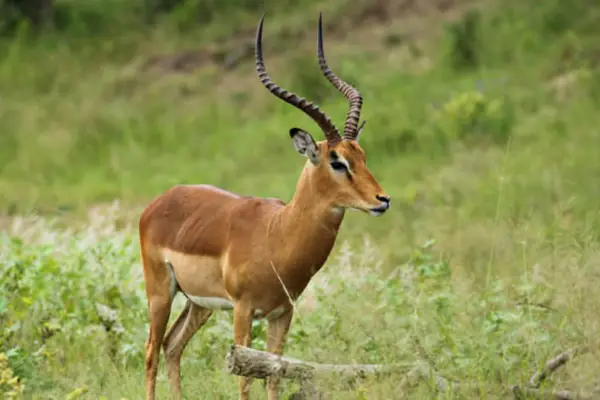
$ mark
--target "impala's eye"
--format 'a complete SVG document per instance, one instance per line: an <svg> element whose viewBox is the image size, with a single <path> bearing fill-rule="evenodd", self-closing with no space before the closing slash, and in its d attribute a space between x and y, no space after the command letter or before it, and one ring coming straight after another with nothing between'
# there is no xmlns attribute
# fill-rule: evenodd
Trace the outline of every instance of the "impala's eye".
<svg viewBox="0 0 600 400"><path fill-rule="evenodd" d="M336 171L342 172L347 170L347 168L345 164L339 161L332 161L330 164L332 168Z"/></svg>

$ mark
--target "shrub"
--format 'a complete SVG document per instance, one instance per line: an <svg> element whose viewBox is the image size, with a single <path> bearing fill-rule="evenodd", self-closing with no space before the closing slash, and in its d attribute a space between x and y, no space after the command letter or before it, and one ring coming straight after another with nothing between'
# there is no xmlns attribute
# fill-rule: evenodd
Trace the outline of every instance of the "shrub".
<svg viewBox="0 0 600 400"><path fill-rule="evenodd" d="M506 99L489 97L478 91L467 91L459 94L445 103L438 109L434 110L433 120L436 132L441 138L444 145L454 140L461 140L468 144L474 143L489 142L498 144L505 143L510 136L511 130L514 124L514 118L511 105Z"/></svg>

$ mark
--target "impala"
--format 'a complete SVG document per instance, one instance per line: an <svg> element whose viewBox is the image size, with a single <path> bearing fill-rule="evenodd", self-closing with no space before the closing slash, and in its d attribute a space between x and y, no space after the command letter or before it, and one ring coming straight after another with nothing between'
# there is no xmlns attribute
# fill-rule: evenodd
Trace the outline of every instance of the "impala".
<svg viewBox="0 0 600 400"><path fill-rule="evenodd" d="M292 127L289 132L295 149L307 159L298 179L294 196L288 204L279 199L242 196L208 185L180 185L173 187L154 199L142 213L139 223L140 244L150 321L149 336L146 345L146 399L154 399L157 369L161 344L164 350L169 381L174 397L181 398L180 361L185 345L210 317L214 310L233 310L234 341L237 345L251 346L251 323L253 319L268 319L267 351L281 355L292 318L294 302L326 261L332 249L346 209L360 210L375 216L383 214L389 207L390 200L366 166L365 154L357 142L365 122L359 127L362 98L357 90L336 76L328 66L324 56L321 15L319 16L317 50L319 65L326 78L349 100L349 106L343 136L319 107L282 88L272 81L265 67L262 52L263 15L258 26L256 38L256 69L261 82L273 95L305 112L314 120L324 133L326 140L317 143L307 131ZM167 333L166 328L174 297L179 291L188 299L185 306ZM251 380L242 376L239 380L239 399L248 399ZM267 383L268 399L278 399L278 378L268 378Z"/></svg>

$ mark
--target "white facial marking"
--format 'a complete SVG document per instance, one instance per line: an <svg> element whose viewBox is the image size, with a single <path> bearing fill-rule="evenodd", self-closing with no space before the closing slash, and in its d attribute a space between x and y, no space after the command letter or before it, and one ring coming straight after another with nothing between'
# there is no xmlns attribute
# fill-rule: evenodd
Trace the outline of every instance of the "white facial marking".
<svg viewBox="0 0 600 400"><path fill-rule="evenodd" d="M346 167L349 171L350 170L348 161L342 156L340 155L338 155L338 157L337 161L343 163Z"/></svg>
<svg viewBox="0 0 600 400"><path fill-rule="evenodd" d="M338 162L345 165L347 171L351 173L348 161L342 156L338 154L337 157L337 159L330 159L330 167L333 172L339 173L342 171L337 171L332 168L334 167L331 167L331 163L334 162Z"/></svg>
<svg viewBox="0 0 600 400"><path fill-rule="evenodd" d="M185 294L189 299L198 306L213 310L229 310L233 309L234 305L230 300L222 298L216 297L205 297L189 295Z"/></svg>
<svg viewBox="0 0 600 400"><path fill-rule="evenodd" d="M374 210L370 210L369 213L373 216L381 216L384 212L382 211Z"/></svg>

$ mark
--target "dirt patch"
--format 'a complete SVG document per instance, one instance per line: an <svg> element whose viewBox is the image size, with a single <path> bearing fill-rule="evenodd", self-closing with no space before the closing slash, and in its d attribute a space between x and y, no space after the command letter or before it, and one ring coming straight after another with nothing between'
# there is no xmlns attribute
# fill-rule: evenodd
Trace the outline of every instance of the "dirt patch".
<svg viewBox="0 0 600 400"><path fill-rule="evenodd" d="M347 36L359 30L370 29L374 27L388 24L398 19L450 12L457 6L474 2L471 0L363 0L359 2L348 2L339 12L328 17L324 24L324 30L328 38L342 40ZM142 70L154 69L164 73L190 73L209 64L216 65L226 71L230 71L235 69L244 62L253 58L255 26L238 28L229 38L213 46L171 54L152 55L142 66ZM272 36L278 38L265 45L265 52L270 47L275 51L280 51L291 48L295 48L295 44L305 40L307 36L314 36L314 27L298 26L283 26L277 34Z"/></svg>

